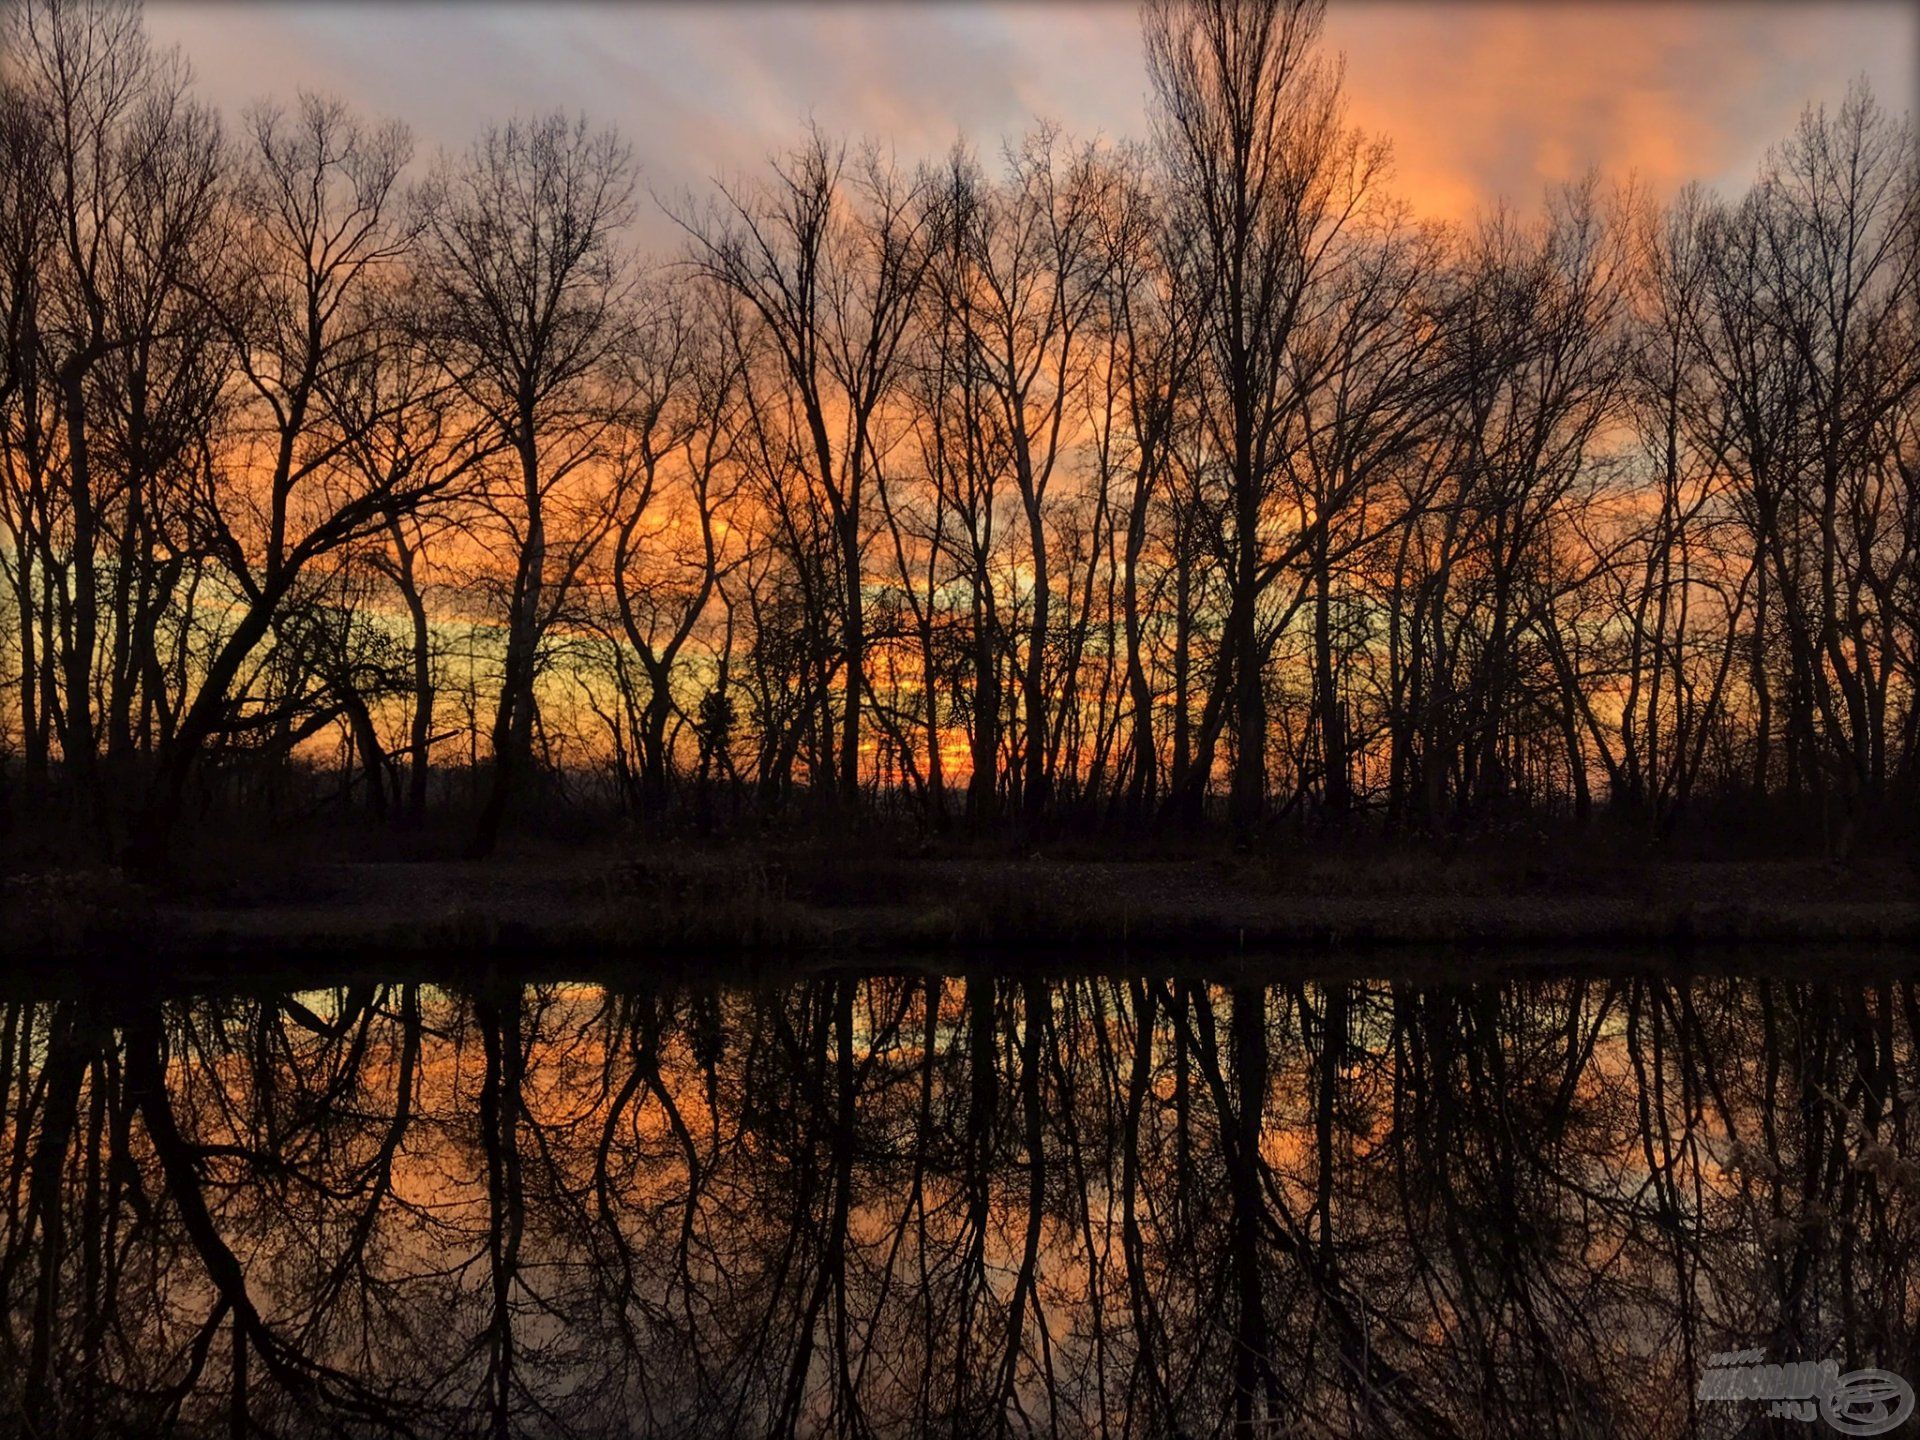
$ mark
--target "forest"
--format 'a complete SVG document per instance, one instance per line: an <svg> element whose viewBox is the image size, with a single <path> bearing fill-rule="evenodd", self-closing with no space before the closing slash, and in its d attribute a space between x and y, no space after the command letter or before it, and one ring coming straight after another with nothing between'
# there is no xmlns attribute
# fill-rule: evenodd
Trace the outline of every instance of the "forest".
<svg viewBox="0 0 1920 1440"><path fill-rule="evenodd" d="M657 834L886 825L1000 835L1206 831L1461 835L1514 824L1612 825L1651 841L1745 829L1829 858L1911 836L1920 763L1920 344L1920 200L1913 126L1859 86L1807 111L1737 196L1691 187L1668 197L1601 173L1443 225L1396 197L1390 142L1351 125L1318 0L1148 0L1139 13L1153 115L1150 135L1089 144L1046 124L921 160L812 128L760 169L689 196L653 196L620 135L565 113L504 119L457 152L421 154L405 125L302 92L224 118L196 97L189 59L151 44L134 4L25 0L0 17L0 808L9 846L155 869L196 828L350 822L484 857L511 834L584 816ZM643 253L635 219L664 205L679 247Z"/></svg>

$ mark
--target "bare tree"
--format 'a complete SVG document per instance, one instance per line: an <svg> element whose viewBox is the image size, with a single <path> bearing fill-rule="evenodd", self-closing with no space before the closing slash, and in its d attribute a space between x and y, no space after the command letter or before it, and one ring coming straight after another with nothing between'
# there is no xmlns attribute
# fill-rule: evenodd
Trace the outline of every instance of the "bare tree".
<svg viewBox="0 0 1920 1440"><path fill-rule="evenodd" d="M843 676L837 764L837 793L849 808L858 801L866 652L864 566L870 481L886 444L884 407L891 395L925 262L925 247L916 242L926 215L920 186L901 178L871 151L849 175L844 154L816 130L804 147L773 167L772 179L760 191L722 191L722 204L702 222L685 222L699 268L750 306L761 322L770 355L786 386L793 438L787 461L800 467L827 510L838 548Z"/></svg>
<svg viewBox="0 0 1920 1440"><path fill-rule="evenodd" d="M614 422L610 372L628 322L626 300L630 283L618 236L630 215L633 184L630 153L616 135L555 115L489 130L459 165L444 164L427 187L421 269L433 342L466 398L489 416L517 460L517 475L493 507L508 545L505 648L491 743L493 769L470 849L480 855L493 850L516 777L531 764L539 649L544 636L568 598L590 545L578 522L561 536L549 536L549 512L567 501L569 480L584 481ZM566 503L575 520L596 514L598 506Z"/></svg>
<svg viewBox="0 0 1920 1440"><path fill-rule="evenodd" d="M179 539L159 534L183 458L205 440L223 371L208 349L215 332L193 280L205 260L217 202L222 148L216 121L190 97L185 64L150 48L136 6L60 2L13 7L6 18L9 132L29 166L9 194L13 270L5 390L18 423L8 427L9 510L20 541L15 590L22 609L22 680L37 665L49 682L37 698L57 733L63 770L83 814L102 831L110 829L98 770L103 729L109 757L123 763L133 748L134 694L145 689L147 706L167 704L152 647L171 584L161 555ZM35 607L45 616L37 655L28 650ZM43 581L36 595L31 572L37 563Z"/></svg>
<svg viewBox="0 0 1920 1440"><path fill-rule="evenodd" d="M460 386L428 348L429 327L417 313L424 288L416 278L392 277L375 292L361 298L373 313L353 343L354 362L329 375L329 396L347 440L346 459L370 489L393 498L380 535L363 545L366 564L384 576L401 598L407 615L411 715L405 747L408 758L405 814L416 823L426 810L436 711L435 643L427 599L432 552L449 550L451 533L489 465L506 443L486 414L465 403ZM436 497L432 506L417 503L423 488Z"/></svg>
<svg viewBox="0 0 1920 1440"><path fill-rule="evenodd" d="M1060 142L1044 128L1009 152L1007 178L968 209L958 241L963 269L945 285L965 290L966 342L997 411L1027 532L1024 584L1028 621L1026 652L1019 666L1022 707L1020 797L1027 815L1038 816L1048 804L1050 745L1048 672L1054 585L1050 561L1057 547L1048 525L1048 492L1066 454L1082 438L1073 429L1090 352L1081 342L1105 283L1105 253L1098 245L1098 218L1108 199L1112 176L1091 147L1059 155Z"/></svg>
<svg viewBox="0 0 1920 1440"><path fill-rule="evenodd" d="M1226 485L1221 557L1228 571L1229 608L1198 739L1198 755L1175 801L1190 813L1197 811L1218 739L1231 721L1235 747L1228 811L1244 827L1261 817L1267 794L1267 719L1260 606L1263 594L1298 549L1298 538L1275 553L1268 511L1299 401L1286 351L1336 238L1375 195L1385 150L1343 130L1337 73L1312 57L1325 9L1320 0L1156 0L1145 12L1147 59L1159 109L1155 124L1167 177L1168 221L1193 236L1194 282L1204 292L1206 428Z"/></svg>
<svg viewBox="0 0 1920 1440"><path fill-rule="evenodd" d="M637 714L643 804L654 815L666 804L669 766L667 725L677 705L674 690L686 649L737 549L720 517L733 506L739 476L731 454L738 426L740 348L727 342L724 322L676 297L661 295L640 327L627 361L633 372L614 518L610 579L620 631L643 669L648 693Z"/></svg>
<svg viewBox="0 0 1920 1440"><path fill-rule="evenodd" d="M1712 237L1710 329L1703 355L1723 394L1743 507L1765 570L1763 618L1777 621L1788 659L1788 775L1802 779L1820 800L1829 846L1844 855L1863 815L1872 813L1885 786L1888 704L1896 662L1894 597L1915 563L1910 520L1896 519L1911 485L1890 457L1920 381L1911 342L1917 194L1911 161L1912 129L1885 116L1864 90L1854 90L1836 113L1809 109L1791 140L1773 153L1756 189L1717 222Z"/></svg>
<svg viewBox="0 0 1920 1440"><path fill-rule="evenodd" d="M1152 147L1081 145L1042 125L984 168L963 138L942 163L915 167L811 133L765 175L683 207L680 263L652 274L626 248L634 170L618 137L557 115L494 128L406 193L407 139L313 96L251 112L234 144L120 0L25 0L0 21L0 349L1 796L60 831L155 864L188 799L275 815L332 805L425 816L454 734L479 807L471 849L489 852L536 777L552 804L664 813L685 769L773 817L801 798L846 818L895 806L944 825L964 770L969 821L1041 826L1203 817L1222 783L1229 822L1479 829L1535 815L1617 816L1655 836L1738 800L1849 853L1863 830L1901 825L1920 772L1919 240L1911 133L1863 90L1807 115L1742 196L1688 192L1663 209L1590 179L1457 227L1422 226L1388 191L1388 150L1345 124L1337 59L1320 54L1321 0L1149 0L1143 30L1155 103Z"/></svg>
<svg viewBox="0 0 1920 1440"><path fill-rule="evenodd" d="M336 402L350 387L341 371L364 361L377 309L366 298L406 252L412 235L399 216L399 180L412 146L402 126L367 127L336 101L303 94L291 118L273 107L257 108L218 267L205 283L229 342L240 389L231 431L218 452L207 451L186 501L198 544L218 560L233 597L236 617L211 650L158 769L130 854L143 867L157 862L181 808L188 774L201 751L229 720L233 684L311 564L381 530L395 512L423 503L445 482L442 475L408 473L372 480L353 463L352 449L368 416Z"/></svg>

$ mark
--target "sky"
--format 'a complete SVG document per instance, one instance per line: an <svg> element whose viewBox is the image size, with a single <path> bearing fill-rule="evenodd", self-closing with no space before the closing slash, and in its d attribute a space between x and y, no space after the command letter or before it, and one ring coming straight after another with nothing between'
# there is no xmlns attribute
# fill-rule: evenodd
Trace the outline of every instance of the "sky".
<svg viewBox="0 0 1920 1440"><path fill-rule="evenodd" d="M962 134L986 156L1043 117L1079 137L1145 138L1149 127L1137 8L1127 0L891 0L737 0L733 3L486 4L447 0L404 4L148 0L149 31L192 61L202 95L234 118L251 99L307 88L340 95L368 113L408 121L424 155L463 148L487 122L559 108L615 125L632 144L646 187L669 203L755 169L796 142L810 117L832 133L875 139L909 162L940 155ZM1809 102L1838 103L1850 80L1864 75L1888 109L1912 111L1920 83L1920 8L1905 0L1548 0L1331 0L1324 44L1344 56L1351 120L1394 141L1397 187L1425 215L1461 221L1501 199L1530 209L1552 184L1598 166L1610 176L1637 175L1658 195L1692 179L1737 191ZM641 218L644 239L670 244L672 225L650 202Z"/></svg>

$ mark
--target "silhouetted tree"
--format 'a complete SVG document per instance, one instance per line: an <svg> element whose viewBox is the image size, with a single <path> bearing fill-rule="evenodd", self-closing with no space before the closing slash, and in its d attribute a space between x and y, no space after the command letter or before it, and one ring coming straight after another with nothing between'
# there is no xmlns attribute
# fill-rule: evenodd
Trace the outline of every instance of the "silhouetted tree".
<svg viewBox="0 0 1920 1440"><path fill-rule="evenodd" d="M460 164L443 166L427 187L421 260L430 341L467 399L488 417L515 458L517 474L489 498L512 572L505 586L505 646L491 741L492 772L470 849L484 855L494 848L516 777L531 764L539 651L605 521L597 498L572 493L588 486L615 419L612 370L628 321L624 303L630 284L617 236L631 212L631 154L614 134L553 115L489 130Z"/></svg>

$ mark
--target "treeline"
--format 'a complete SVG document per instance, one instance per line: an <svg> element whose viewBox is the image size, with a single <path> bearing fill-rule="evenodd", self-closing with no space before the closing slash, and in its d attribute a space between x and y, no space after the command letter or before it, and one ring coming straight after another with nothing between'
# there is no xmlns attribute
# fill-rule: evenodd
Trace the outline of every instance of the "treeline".
<svg viewBox="0 0 1920 1440"><path fill-rule="evenodd" d="M8 812L63 813L148 862L194 805L273 807L295 790L399 822L445 809L488 851L516 806L558 803L720 819L896 811L948 821L1292 821L1445 829L1606 807L1653 834L1732 797L1815 817L1831 850L1912 806L1916 782L1920 251L1913 130L1860 90L1806 115L1738 200L1689 189L1667 204L1590 179L1555 191L1537 216L1497 209L1465 227L1421 222L1391 190L1388 147L1346 123L1337 62L1317 48L1323 5L1292 0L1149 0L1142 17L1156 112L1150 143L1080 145L1043 126L989 159L968 148L917 166L813 132L761 173L668 206L685 239L675 254L636 253L636 168L618 136L560 116L506 122L460 153L417 164L408 132L307 94L224 127L128 6L36 0L8 9L0 42L0 504Z"/></svg>

